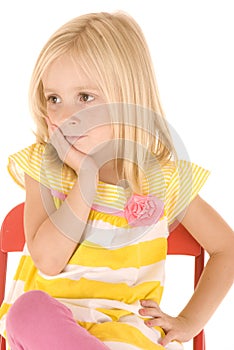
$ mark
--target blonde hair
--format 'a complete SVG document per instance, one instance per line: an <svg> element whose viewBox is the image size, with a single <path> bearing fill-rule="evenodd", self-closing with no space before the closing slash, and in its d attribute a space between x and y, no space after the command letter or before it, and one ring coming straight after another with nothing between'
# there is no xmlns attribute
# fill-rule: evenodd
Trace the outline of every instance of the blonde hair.
<svg viewBox="0 0 234 350"><path fill-rule="evenodd" d="M105 13L100 12L83 15L73 19L65 24L54 33L43 48L36 63L32 76L29 95L31 111L36 123L36 129L37 142L46 143L48 136L47 126L44 117L46 113L46 102L43 91L42 76L45 71L53 61L62 55L69 54L94 81L101 90L106 98L107 103L120 103L135 108L135 126L140 124L142 128L131 127L126 121L126 112L122 123L113 123L115 139L130 140L142 146L160 162L168 162L172 157L176 157L176 153L161 105L152 62L144 36L139 26L132 17L123 12ZM137 163L128 161L125 152L129 152L129 142L123 151L122 177L131 183L131 187L134 192L142 194L143 175ZM147 159L147 152L143 152L137 159ZM147 111L155 116L147 119ZM132 155L136 151L133 144Z"/></svg>

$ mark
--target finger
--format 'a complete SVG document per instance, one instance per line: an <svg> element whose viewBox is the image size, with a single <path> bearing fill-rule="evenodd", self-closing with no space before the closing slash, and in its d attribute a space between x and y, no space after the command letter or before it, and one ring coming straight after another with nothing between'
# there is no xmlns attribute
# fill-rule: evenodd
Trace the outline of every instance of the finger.
<svg viewBox="0 0 234 350"><path fill-rule="evenodd" d="M48 128L49 139L50 138L51 138L53 133L56 129L56 126L53 124L51 122L49 118L50 117L45 116L45 120L47 124Z"/></svg>
<svg viewBox="0 0 234 350"><path fill-rule="evenodd" d="M159 344L160 342L160 345L164 346L164 347L174 340L176 340L176 335L174 331L170 331L160 340Z"/></svg>
<svg viewBox="0 0 234 350"><path fill-rule="evenodd" d="M161 317L163 314L160 309L154 308L143 308L145 309L141 309L140 308L139 313L144 316Z"/></svg>
<svg viewBox="0 0 234 350"><path fill-rule="evenodd" d="M58 155L62 161L65 161L67 155L72 146L68 143L59 128L56 128L53 132L50 139L50 143L53 145L56 150L58 154Z"/></svg>
<svg viewBox="0 0 234 350"><path fill-rule="evenodd" d="M48 129L47 127L48 131L49 139L51 136L50 125L50 121L48 117L46 116L45 115L45 119Z"/></svg>
<svg viewBox="0 0 234 350"><path fill-rule="evenodd" d="M159 309L160 311L160 308L157 302L154 301L150 299L142 299L144 300L140 300L140 302L143 307L147 307L150 308L150 307Z"/></svg>
<svg viewBox="0 0 234 350"><path fill-rule="evenodd" d="M53 126L49 126L48 129L50 140L52 137L52 136L54 133L56 129L56 127L52 125Z"/></svg>
<svg viewBox="0 0 234 350"><path fill-rule="evenodd" d="M48 116L45 116L45 120L48 126L50 125L50 120Z"/></svg>
<svg viewBox="0 0 234 350"><path fill-rule="evenodd" d="M57 127L57 125L53 124L48 116L45 116L45 119L48 126L52 126Z"/></svg>
<svg viewBox="0 0 234 350"><path fill-rule="evenodd" d="M144 322L146 326L151 327L149 328L157 326L158 327L162 327L160 328L164 329L164 320L160 317L155 317L157 318L153 318L149 320L147 320Z"/></svg>

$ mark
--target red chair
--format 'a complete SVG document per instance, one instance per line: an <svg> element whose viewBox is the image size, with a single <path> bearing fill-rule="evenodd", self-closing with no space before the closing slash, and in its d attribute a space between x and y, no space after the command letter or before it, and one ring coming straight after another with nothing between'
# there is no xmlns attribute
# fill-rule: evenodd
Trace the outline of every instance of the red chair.
<svg viewBox="0 0 234 350"><path fill-rule="evenodd" d="M174 230L170 234L168 241L168 254L175 255L189 255L195 257L194 278L194 290L204 269L204 250L194 238L190 234L186 228L182 224L178 224ZM193 350L205 350L205 335L203 329L193 340Z"/></svg>
<svg viewBox="0 0 234 350"><path fill-rule="evenodd" d="M22 251L25 241L23 219L24 203L21 203L12 209L6 216L2 224L0 235L0 305L2 302L4 297L7 267L7 256L8 252ZM195 271L194 286L196 286L204 267L204 250L198 243L189 233L182 224L179 224L170 235L168 241L168 254L190 255L195 257ZM203 330L193 339L193 350L205 350L205 345L204 332ZM0 343L1 345L0 350L6 350L5 340L3 337L0 337Z"/></svg>

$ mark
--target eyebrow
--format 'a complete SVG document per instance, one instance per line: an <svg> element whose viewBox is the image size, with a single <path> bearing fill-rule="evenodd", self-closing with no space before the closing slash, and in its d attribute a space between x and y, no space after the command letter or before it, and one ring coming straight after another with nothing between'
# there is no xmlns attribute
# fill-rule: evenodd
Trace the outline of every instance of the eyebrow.
<svg viewBox="0 0 234 350"><path fill-rule="evenodd" d="M101 91L96 87L88 86L78 86L74 88L74 90L78 90L82 92L91 92L96 93ZM43 90L45 91L44 92L50 93L54 93L58 90L55 88L56 89L51 88L47 88Z"/></svg>

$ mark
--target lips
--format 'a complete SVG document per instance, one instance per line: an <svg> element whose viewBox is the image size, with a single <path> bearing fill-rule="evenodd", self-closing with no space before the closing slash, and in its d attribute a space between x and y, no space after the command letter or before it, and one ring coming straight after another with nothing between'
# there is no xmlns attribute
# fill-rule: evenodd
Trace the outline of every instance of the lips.
<svg viewBox="0 0 234 350"><path fill-rule="evenodd" d="M82 135L78 136L66 136L66 140L71 144L73 144L79 140L84 138L85 137L87 136L85 135Z"/></svg>

